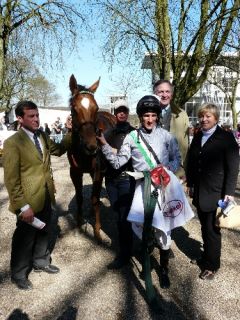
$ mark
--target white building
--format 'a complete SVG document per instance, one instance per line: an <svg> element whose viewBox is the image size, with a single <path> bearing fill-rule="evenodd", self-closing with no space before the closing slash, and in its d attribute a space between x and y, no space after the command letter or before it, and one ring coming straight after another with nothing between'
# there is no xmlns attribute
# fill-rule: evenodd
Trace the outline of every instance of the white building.
<svg viewBox="0 0 240 320"><path fill-rule="evenodd" d="M56 121L57 117L60 117L61 122L64 124L66 120L67 117L71 112L69 107L47 107L49 108L38 107L40 120L40 125L44 127L44 123L47 123L51 129L51 125ZM11 123L16 120L15 112L15 108L14 108L10 111L9 118L9 122Z"/></svg>

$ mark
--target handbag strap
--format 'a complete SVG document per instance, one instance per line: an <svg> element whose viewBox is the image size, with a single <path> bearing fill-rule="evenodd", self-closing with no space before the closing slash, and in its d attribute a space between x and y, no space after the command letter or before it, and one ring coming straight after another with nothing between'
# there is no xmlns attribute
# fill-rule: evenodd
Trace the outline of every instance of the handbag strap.
<svg viewBox="0 0 240 320"><path fill-rule="evenodd" d="M158 158L155 152L149 144L148 144L141 131L139 129L137 130L139 135L146 146L147 148L153 156L157 164L161 164L161 163Z"/></svg>

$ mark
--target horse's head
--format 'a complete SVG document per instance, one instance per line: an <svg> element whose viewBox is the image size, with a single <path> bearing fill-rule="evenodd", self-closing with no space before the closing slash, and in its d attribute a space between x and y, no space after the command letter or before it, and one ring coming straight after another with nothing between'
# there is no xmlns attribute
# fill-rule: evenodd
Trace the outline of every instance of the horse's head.
<svg viewBox="0 0 240 320"><path fill-rule="evenodd" d="M73 74L70 78L69 85L72 95L70 99L70 102L72 113L73 135L78 135L85 152L88 154L95 154L97 150L96 129L96 118L98 109L98 105L94 97L94 94L97 89L99 85L100 79L88 88L87 88L78 84Z"/></svg>

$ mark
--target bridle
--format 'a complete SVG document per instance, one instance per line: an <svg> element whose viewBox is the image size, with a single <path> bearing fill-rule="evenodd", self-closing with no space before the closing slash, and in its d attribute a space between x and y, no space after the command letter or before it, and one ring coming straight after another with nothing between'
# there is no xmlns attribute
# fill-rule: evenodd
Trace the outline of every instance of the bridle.
<svg viewBox="0 0 240 320"><path fill-rule="evenodd" d="M77 111L75 109L73 105L72 106L71 110L72 120L73 118L72 125L72 130L73 134L77 134L80 139L80 145L84 148L89 152L88 148L87 148L83 138L80 133L83 127L87 125L92 128L96 136L99 135L100 135L101 130L96 126L96 122L92 121L87 121L80 123L78 121L74 120L77 115ZM94 96L94 93L90 91L86 90L80 90L79 92L75 93L71 99L71 101L79 94L89 94L93 96ZM97 147L94 152L90 152L91 155L96 155L99 149L99 147L97 143Z"/></svg>

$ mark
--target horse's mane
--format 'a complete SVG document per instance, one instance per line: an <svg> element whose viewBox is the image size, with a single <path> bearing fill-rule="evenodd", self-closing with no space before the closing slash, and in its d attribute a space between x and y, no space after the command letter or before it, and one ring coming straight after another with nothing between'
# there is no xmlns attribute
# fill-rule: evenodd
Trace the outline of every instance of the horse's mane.
<svg viewBox="0 0 240 320"><path fill-rule="evenodd" d="M84 85L78 85L80 84L77 85L79 92L82 91L86 91L90 92L88 88Z"/></svg>

